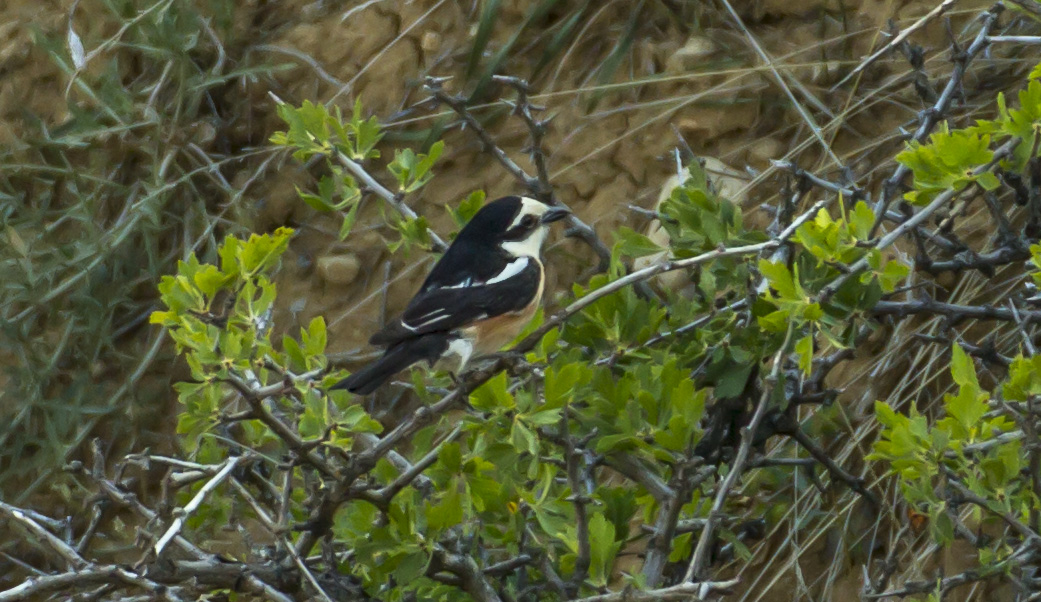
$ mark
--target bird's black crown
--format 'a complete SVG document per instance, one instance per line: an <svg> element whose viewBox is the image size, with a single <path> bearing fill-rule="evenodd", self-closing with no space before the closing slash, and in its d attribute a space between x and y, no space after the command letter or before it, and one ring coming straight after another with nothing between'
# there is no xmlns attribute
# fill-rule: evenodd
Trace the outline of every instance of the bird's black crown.
<svg viewBox="0 0 1041 602"><path fill-rule="evenodd" d="M481 208L466 225L459 234L459 238L471 240L486 240L497 244L501 241L523 206L520 196L506 196L491 202Z"/></svg>

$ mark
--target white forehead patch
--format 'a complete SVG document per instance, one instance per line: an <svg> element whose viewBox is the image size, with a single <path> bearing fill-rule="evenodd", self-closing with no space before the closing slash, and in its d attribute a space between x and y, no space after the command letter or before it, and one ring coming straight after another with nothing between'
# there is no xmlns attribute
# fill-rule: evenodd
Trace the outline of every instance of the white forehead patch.
<svg viewBox="0 0 1041 602"><path fill-rule="evenodd" d="M527 197L521 197L521 208L508 228L516 227L524 217L528 215L533 215L540 218L548 209L548 206L534 199Z"/></svg>

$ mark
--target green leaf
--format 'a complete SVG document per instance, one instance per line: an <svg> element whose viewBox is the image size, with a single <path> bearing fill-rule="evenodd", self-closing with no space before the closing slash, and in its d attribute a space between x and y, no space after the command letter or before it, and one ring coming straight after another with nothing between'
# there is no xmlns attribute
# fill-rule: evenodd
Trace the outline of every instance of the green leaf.
<svg viewBox="0 0 1041 602"><path fill-rule="evenodd" d="M794 299L801 300L802 296L799 292L793 278L792 274L787 267L781 262L775 262L763 259L759 261L758 267L760 272L766 277L771 287L776 290L780 297L784 299Z"/></svg>
<svg viewBox="0 0 1041 602"><path fill-rule="evenodd" d="M310 323L306 330L301 329L301 339L304 344L303 352L308 356L315 356L324 354L327 342L327 334L325 320L323 316L316 316Z"/></svg>
<svg viewBox="0 0 1041 602"><path fill-rule="evenodd" d="M416 551L406 554L401 558L393 572L394 579L400 584L409 584L425 575L429 563L430 557L424 550L417 550Z"/></svg>
<svg viewBox="0 0 1041 602"><path fill-rule="evenodd" d="M394 228L400 233L401 238L397 241L388 245L391 251L396 251L403 246L409 248L414 245L427 246L430 241L428 224L425 217L421 216L415 219L403 219L399 220L393 224Z"/></svg>
<svg viewBox="0 0 1041 602"><path fill-rule="evenodd" d="M538 443L535 434L519 420L514 420L511 427L510 436L510 440L514 448L520 452L527 452L534 456L538 455Z"/></svg>
<svg viewBox="0 0 1041 602"><path fill-rule="evenodd" d="M562 406L570 397L580 381L588 381L592 371L587 367L574 363L568 363L561 367L551 366L545 371L545 403L547 407L554 408Z"/></svg>
<svg viewBox="0 0 1041 602"><path fill-rule="evenodd" d="M306 439L318 438L323 435L330 422L330 418L326 401L323 395L317 389L309 388L303 392L304 411L299 420L298 427L301 436Z"/></svg>
<svg viewBox="0 0 1041 602"><path fill-rule="evenodd" d="M383 136L378 119L374 115L367 120L362 118L362 107L360 99L355 103L351 120L348 126L351 132L349 137L352 143L348 145L351 158L357 161L364 161L371 158L376 158L380 157L380 151L373 149Z"/></svg>
<svg viewBox="0 0 1041 602"><path fill-rule="evenodd" d="M354 203L344 216L338 235L340 241L346 240L352 230L356 220L358 210L360 205L359 203Z"/></svg>
<svg viewBox="0 0 1041 602"><path fill-rule="evenodd" d="M508 380L505 372L501 372L470 393L470 404L477 409L487 411L513 409L516 405L513 395L508 392Z"/></svg>
<svg viewBox="0 0 1041 602"><path fill-rule="evenodd" d="M318 194L312 194L305 192L296 186L297 193L308 205L317 210L323 212L328 212L334 210L334 202L333 197L335 193L336 183L334 179L330 176L324 176L319 180L318 187Z"/></svg>
<svg viewBox="0 0 1041 602"><path fill-rule="evenodd" d="M812 363L814 355L814 338L812 332L799 339L795 346L795 352L798 357L798 364L804 376L809 377L812 371Z"/></svg>
<svg viewBox="0 0 1041 602"><path fill-rule="evenodd" d="M601 587L606 586L611 575L615 557L620 547L620 542L615 542L615 527L602 513L596 513L589 519L588 530L590 549L590 579L594 586Z"/></svg>
<svg viewBox="0 0 1041 602"><path fill-rule="evenodd" d="M856 240L861 241L867 241L870 237L870 231L876 218L874 211L863 201L858 201L851 212L849 225L851 233Z"/></svg>
<svg viewBox="0 0 1041 602"><path fill-rule="evenodd" d="M462 467L462 454L460 445L455 442L450 442L443 445L438 456L439 462L444 469L451 473L456 473L460 471Z"/></svg>
<svg viewBox="0 0 1041 602"><path fill-rule="evenodd" d="M615 235L616 239L615 250L625 256L636 258L645 256L660 252L663 249L646 236L631 229L623 226L616 230Z"/></svg>
<svg viewBox="0 0 1041 602"><path fill-rule="evenodd" d="M416 154L411 149L395 150L395 160L387 167L398 181L399 191L405 193L409 193L419 189L429 181L433 175L430 171L436 161L442 154L444 147L443 141L434 142L427 154Z"/></svg>
<svg viewBox="0 0 1041 602"><path fill-rule="evenodd" d="M434 506L429 506L426 512L427 521L431 529L439 530L457 525L463 521L465 506L468 506L468 500L460 493L460 485L456 479L452 479L445 488L440 500Z"/></svg>
<svg viewBox="0 0 1041 602"><path fill-rule="evenodd" d="M976 181L985 191L992 191L1000 187L1001 183L997 176L993 172L987 171L978 175Z"/></svg>
<svg viewBox="0 0 1041 602"><path fill-rule="evenodd" d="M715 396L718 398L730 398L738 396L744 389L747 383L748 378L751 373L753 366L749 365L729 370L718 382L715 388Z"/></svg>
<svg viewBox="0 0 1041 602"><path fill-rule="evenodd" d="M283 349L286 355L287 362L292 369L296 371L303 371L307 369L306 357L303 351L297 341L288 335L283 336Z"/></svg>
<svg viewBox="0 0 1041 602"><path fill-rule="evenodd" d="M952 346L952 355L951 370L952 376L956 384L960 386L969 386L975 390L979 390L979 386L972 358L966 353L959 344L955 343Z"/></svg>
<svg viewBox="0 0 1041 602"><path fill-rule="evenodd" d="M950 131L946 124L941 124L937 132L931 135L928 143L924 144L912 141L905 150L897 155L896 160L914 172L914 190L905 194L905 198L912 203L920 205L929 203L939 194L948 190L962 191L969 183L979 180L972 172L976 169L991 162L994 153L990 149L991 140L989 135L981 135L979 131L965 130Z"/></svg>
<svg viewBox="0 0 1041 602"><path fill-rule="evenodd" d="M467 198L460 202L457 208L446 206L446 208L456 224L457 227L462 228L480 209L483 205L486 197L484 190L476 190L466 197Z"/></svg>
<svg viewBox="0 0 1041 602"><path fill-rule="evenodd" d="M381 432L383 428L381 423L372 418L364 408L360 404L354 403L340 409L342 413L338 421L339 426L351 432L362 432L377 433Z"/></svg>
<svg viewBox="0 0 1041 602"><path fill-rule="evenodd" d="M194 275L193 281L200 291L206 296L211 298L226 285L233 281L233 276L225 274L214 265L204 265L199 268Z"/></svg>
<svg viewBox="0 0 1041 602"><path fill-rule="evenodd" d="M674 563L688 560L691 556L693 552L692 543L693 534L689 532L678 535L673 541L673 546L669 556L669 561Z"/></svg>

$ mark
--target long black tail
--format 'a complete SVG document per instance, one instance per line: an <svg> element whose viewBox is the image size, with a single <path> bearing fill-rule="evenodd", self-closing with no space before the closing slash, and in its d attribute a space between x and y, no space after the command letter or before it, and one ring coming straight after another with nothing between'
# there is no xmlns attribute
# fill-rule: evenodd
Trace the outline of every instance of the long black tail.
<svg viewBox="0 0 1041 602"><path fill-rule="evenodd" d="M371 393L397 373L416 363L424 360L433 364L445 353L453 337L446 333L437 333L406 340L389 347L380 358L332 386L330 389L345 389L354 394L365 395Z"/></svg>

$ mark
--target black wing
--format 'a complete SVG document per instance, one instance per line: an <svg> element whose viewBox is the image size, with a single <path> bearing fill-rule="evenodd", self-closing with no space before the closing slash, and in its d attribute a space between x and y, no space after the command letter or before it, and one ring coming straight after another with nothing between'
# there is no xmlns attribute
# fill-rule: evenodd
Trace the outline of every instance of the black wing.
<svg viewBox="0 0 1041 602"><path fill-rule="evenodd" d="M474 243L460 234L433 268L421 287L417 297L433 289L463 285L469 282L470 285L494 279L514 258L509 255L498 245L485 245Z"/></svg>
<svg viewBox="0 0 1041 602"><path fill-rule="evenodd" d="M515 260L497 275L484 282L462 282L457 285L425 289L415 296L402 316L377 333L370 339L370 343L376 345L391 345L410 338L433 332L449 332L482 319L524 309L530 304L538 292L542 276L542 266L535 258L523 257Z"/></svg>

